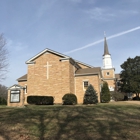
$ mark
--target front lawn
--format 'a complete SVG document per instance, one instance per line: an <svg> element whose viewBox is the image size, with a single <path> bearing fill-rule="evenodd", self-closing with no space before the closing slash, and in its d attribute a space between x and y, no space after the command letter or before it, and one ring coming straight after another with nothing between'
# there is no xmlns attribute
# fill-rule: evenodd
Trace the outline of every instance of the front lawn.
<svg viewBox="0 0 140 140"><path fill-rule="evenodd" d="M140 105L131 104L121 102L123 103L110 103L94 105L90 105L86 106L87 105L67 106L55 106L57 105L51 106L28 106L24 108L12 108L4 106L0 106L0 139L7 140L140 140Z"/></svg>

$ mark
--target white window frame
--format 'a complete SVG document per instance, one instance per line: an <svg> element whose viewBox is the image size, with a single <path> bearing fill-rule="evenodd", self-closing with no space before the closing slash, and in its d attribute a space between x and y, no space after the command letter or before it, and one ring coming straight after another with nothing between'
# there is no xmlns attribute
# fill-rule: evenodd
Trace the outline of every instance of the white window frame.
<svg viewBox="0 0 140 140"><path fill-rule="evenodd" d="M27 84L25 84L25 94L27 94Z"/></svg>
<svg viewBox="0 0 140 140"><path fill-rule="evenodd" d="M19 103L20 101L20 90L14 90L16 91L11 90L10 93L10 103ZM18 99L13 99L14 96L18 96L16 98Z"/></svg>
<svg viewBox="0 0 140 140"><path fill-rule="evenodd" d="M88 87L89 85L89 80L83 80L83 90L86 91L84 84L84 82L88 82Z"/></svg>

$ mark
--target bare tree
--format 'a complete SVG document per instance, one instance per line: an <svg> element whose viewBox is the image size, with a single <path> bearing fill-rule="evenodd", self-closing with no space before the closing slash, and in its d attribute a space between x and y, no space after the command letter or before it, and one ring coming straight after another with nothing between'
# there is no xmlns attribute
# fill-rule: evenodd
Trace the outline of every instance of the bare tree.
<svg viewBox="0 0 140 140"><path fill-rule="evenodd" d="M8 51L6 47L6 41L4 37L3 38L3 34L1 34L0 37L0 81L5 79L6 77L7 70L8 64Z"/></svg>
<svg viewBox="0 0 140 140"><path fill-rule="evenodd" d="M6 86L0 84L0 97L5 98L3 99L7 100L7 97L8 91Z"/></svg>

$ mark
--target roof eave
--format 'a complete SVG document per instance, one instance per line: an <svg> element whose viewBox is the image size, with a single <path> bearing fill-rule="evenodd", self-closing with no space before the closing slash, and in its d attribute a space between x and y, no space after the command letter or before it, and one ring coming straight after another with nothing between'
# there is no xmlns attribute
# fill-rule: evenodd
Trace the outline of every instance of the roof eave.
<svg viewBox="0 0 140 140"><path fill-rule="evenodd" d="M74 61L78 63L79 63L85 66L92 68L93 68L95 67L90 65L77 60Z"/></svg>
<svg viewBox="0 0 140 140"><path fill-rule="evenodd" d="M75 74L75 76L82 76L95 75L99 75L99 73L84 73L82 74Z"/></svg>
<svg viewBox="0 0 140 140"><path fill-rule="evenodd" d="M65 58L69 58L70 57L63 54L57 52L49 49L47 47L46 49L42 51L36 55L25 62L27 64L33 63L32 62L33 60L38 57L44 53L48 51L49 52L53 53Z"/></svg>
<svg viewBox="0 0 140 140"><path fill-rule="evenodd" d="M102 78L102 80L116 80L116 78Z"/></svg>
<svg viewBox="0 0 140 140"><path fill-rule="evenodd" d="M18 83L20 81L27 81L27 79L17 79Z"/></svg>
<svg viewBox="0 0 140 140"><path fill-rule="evenodd" d="M70 57L68 58L60 58L60 61L67 60L69 60L71 63L73 65L78 69L82 68L77 64L75 60Z"/></svg>

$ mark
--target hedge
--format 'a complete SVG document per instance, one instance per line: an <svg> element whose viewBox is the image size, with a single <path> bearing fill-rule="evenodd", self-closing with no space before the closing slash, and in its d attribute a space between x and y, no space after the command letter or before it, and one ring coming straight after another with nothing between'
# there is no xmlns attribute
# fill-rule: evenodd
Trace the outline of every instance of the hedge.
<svg viewBox="0 0 140 140"><path fill-rule="evenodd" d="M63 102L63 105L73 105L77 104L77 99L76 95L71 93L69 93L65 94L62 98Z"/></svg>
<svg viewBox="0 0 140 140"><path fill-rule="evenodd" d="M111 92L111 96L113 100L118 101L123 101L124 99L124 94L116 91L111 91L110 94Z"/></svg>
<svg viewBox="0 0 140 140"><path fill-rule="evenodd" d="M43 105L53 105L54 103L54 98L51 96L28 96L27 99L27 103L30 104Z"/></svg>

